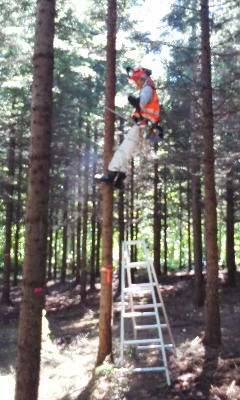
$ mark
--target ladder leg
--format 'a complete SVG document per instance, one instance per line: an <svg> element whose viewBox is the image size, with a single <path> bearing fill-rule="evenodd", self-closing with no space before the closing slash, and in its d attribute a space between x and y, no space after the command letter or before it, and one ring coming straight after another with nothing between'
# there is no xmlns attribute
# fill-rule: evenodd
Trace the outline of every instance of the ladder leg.
<svg viewBox="0 0 240 400"><path fill-rule="evenodd" d="M176 355L176 347L174 339L172 333L168 317L163 300L159 286L157 277L152 260L150 256L149 250L147 247L148 256L152 272L152 274L157 285L156 286L157 291L160 303L162 304L162 310L167 326L169 337L171 342L173 346L173 350L175 357Z"/></svg>
<svg viewBox="0 0 240 400"><path fill-rule="evenodd" d="M153 306L155 311L156 320L158 327L158 334L160 339L163 362L165 369L166 379L169 386L170 384L170 378L168 369L167 360L164 344L163 336L162 332L161 325L157 304L156 296L154 288L152 272L150 259L148 249L145 243L144 248L145 246L145 252L147 259L147 269L149 280L151 284L151 293L153 302Z"/></svg>
<svg viewBox="0 0 240 400"><path fill-rule="evenodd" d="M122 255L121 282L121 310L120 329L120 366L123 367L124 345L124 316L125 308L124 299L125 279L125 271L124 254L125 250L124 241L122 244Z"/></svg>

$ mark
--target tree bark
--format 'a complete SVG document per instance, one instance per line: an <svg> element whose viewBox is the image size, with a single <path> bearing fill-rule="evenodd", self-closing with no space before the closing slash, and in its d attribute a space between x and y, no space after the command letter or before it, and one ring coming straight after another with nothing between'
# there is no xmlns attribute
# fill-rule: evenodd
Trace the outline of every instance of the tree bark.
<svg viewBox="0 0 240 400"><path fill-rule="evenodd" d="M106 184L102 184L103 203L102 208L102 258L101 281L100 306L99 327L99 344L96 364L101 365L109 354L112 359L112 328L111 324L112 318L112 246L113 224L113 190L112 186ZM108 0L107 31L107 44L106 67L106 79L105 102L107 108L114 109L115 90L116 80L115 72L116 68L116 31L117 9L116 0ZM106 171L113 154L114 136L114 114L105 109L105 126L104 149L104 168Z"/></svg>
<svg viewBox="0 0 240 400"><path fill-rule="evenodd" d="M164 188L163 193L163 219L164 239L164 255L163 274L166 275L167 275L168 270L167 259L168 248L167 247L167 170L166 166L164 166L163 177L163 184Z"/></svg>
<svg viewBox="0 0 240 400"><path fill-rule="evenodd" d="M202 227L201 223L202 217L201 194L200 162L200 159L197 150L200 146L198 135L195 129L195 125L196 124L192 123L191 144L191 176L192 198L192 215L193 237L194 268L194 303L199 306L204 306L204 285L202 269Z"/></svg>
<svg viewBox="0 0 240 400"><path fill-rule="evenodd" d="M21 205L22 193L22 183L23 179L22 162L23 158L21 145L19 143L19 153L17 162L18 164L18 168L17 183L18 181L17 190L17 204L15 210L15 214L16 228L15 235L14 256L14 260L13 281L13 286L17 286L18 282L19 266L19 243L21 227L21 223L22 209Z"/></svg>
<svg viewBox="0 0 240 400"><path fill-rule="evenodd" d="M155 161L154 166L154 209L153 216L154 220L153 222L154 244L154 266L157 276L161 276L160 255L160 244L161 226L160 205L161 191L159 188L159 163ZM156 143L155 148L155 152L157 152L158 145Z"/></svg>
<svg viewBox="0 0 240 400"><path fill-rule="evenodd" d="M10 254L11 250L12 234L13 205L13 193L14 189L13 185L14 171L15 149L15 144L14 129L10 132L9 143L8 158L7 162L8 166L8 174L7 178L8 180L6 186L6 217L5 240L4 260L3 283L3 288L1 302L2 304L9 305L11 304L10 293L10 275L11 261Z"/></svg>
<svg viewBox="0 0 240 400"><path fill-rule="evenodd" d="M87 263L87 242L88 220L88 211L89 189L89 140L87 140L86 143L84 159L84 171L83 194L82 217L82 254L80 274L81 290L81 302L86 302L86 287L87 283L86 279ZM87 128L87 138L89 138L90 127L88 123Z"/></svg>
<svg viewBox="0 0 240 400"><path fill-rule="evenodd" d="M15 400L37 400L39 383L42 316L45 298L45 286L47 239L48 204L49 186L49 179L51 143L52 99L53 73L53 49L55 2L46 0L37 0L33 69L32 101L31 110L31 138L29 158L28 191L27 198L26 217L25 255L23 271L22 300L20 310L16 383Z"/></svg>
<svg viewBox="0 0 240 400"><path fill-rule="evenodd" d="M233 182L233 178L232 167L229 167L229 170L227 174L226 191L227 214L226 219L226 259L227 269L228 273L227 280L228 285L232 286L232 287L236 285L236 267L235 262L234 239L234 197Z"/></svg>
<svg viewBox="0 0 240 400"><path fill-rule="evenodd" d="M211 66L210 43L209 14L209 9L208 0L202 0L201 5L201 36L202 58L201 78L203 125L204 161L204 182L205 196L204 200L205 210L205 232L206 252L207 274L206 294L205 317L205 334L204 341L206 345L215 346L219 346L221 343L220 318L218 294L218 260L217 237L217 224L216 201L214 163L213 128L212 90L211 79Z"/></svg>
<svg viewBox="0 0 240 400"><path fill-rule="evenodd" d="M68 238L68 186L69 188L68 179L69 179L67 175L62 179L64 179L63 186L63 219L62 240L62 254L61 275L61 283L64 283L66 279L67 269L67 258ZM67 174L67 171L65 171L65 174Z"/></svg>

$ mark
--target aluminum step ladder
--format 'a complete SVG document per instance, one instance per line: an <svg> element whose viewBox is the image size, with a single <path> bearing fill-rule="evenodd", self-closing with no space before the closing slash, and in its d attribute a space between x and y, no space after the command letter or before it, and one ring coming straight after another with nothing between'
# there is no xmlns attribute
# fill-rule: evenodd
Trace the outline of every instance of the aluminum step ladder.
<svg viewBox="0 0 240 400"><path fill-rule="evenodd" d="M127 241L122 241L122 260L121 283L121 317L120 340L120 367L131 372L164 371L165 372L167 384L170 385L170 378L166 354L166 349L170 348L176 356L176 349L168 318L160 290L156 274L145 239L141 240ZM123 368L124 364L124 351L126 346L132 346L138 351L147 350L151 353L155 349L160 349L160 358L157 354L157 366L150 367L145 365L140 367ZM141 256L144 260L137 262L131 262L131 250L132 246L136 246L137 254ZM132 269L136 269L141 279L141 283L133 283L132 278ZM129 328L127 334L126 329L127 319L132 319L132 329L130 329L131 339L124 337L129 336ZM164 342L167 333L169 343Z"/></svg>

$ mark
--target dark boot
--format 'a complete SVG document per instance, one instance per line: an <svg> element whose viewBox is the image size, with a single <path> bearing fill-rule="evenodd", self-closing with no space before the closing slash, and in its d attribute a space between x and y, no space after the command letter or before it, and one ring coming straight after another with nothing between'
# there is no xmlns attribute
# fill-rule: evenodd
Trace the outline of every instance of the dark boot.
<svg viewBox="0 0 240 400"><path fill-rule="evenodd" d="M116 187L118 189L123 189L124 185L124 183L123 182L126 177L126 174L122 172L117 172L117 173L114 179L114 187Z"/></svg>
<svg viewBox="0 0 240 400"><path fill-rule="evenodd" d="M110 183L114 183L115 178L118 173L117 171L110 171L108 170L106 174L101 177L100 180L101 182Z"/></svg>

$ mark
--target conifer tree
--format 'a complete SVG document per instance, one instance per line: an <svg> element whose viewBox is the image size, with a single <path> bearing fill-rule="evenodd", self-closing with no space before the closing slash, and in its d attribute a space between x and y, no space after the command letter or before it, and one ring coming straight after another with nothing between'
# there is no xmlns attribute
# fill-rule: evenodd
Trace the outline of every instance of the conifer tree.
<svg viewBox="0 0 240 400"><path fill-rule="evenodd" d="M49 182L52 105L53 65L53 45L54 31L55 1L38 0L37 3L33 65L32 105L31 112L31 137L29 161L28 190L26 216L25 257L24 261L22 295L19 325L16 386L15 400L37 400L40 368L41 333L42 321L42 311L44 307L45 293L44 295L45 281L47 238L48 202Z"/></svg>

